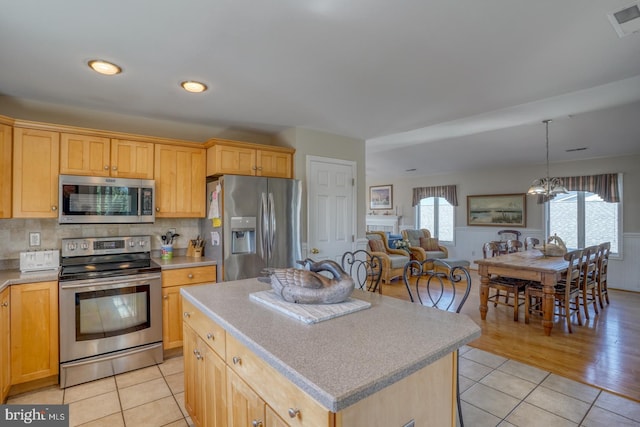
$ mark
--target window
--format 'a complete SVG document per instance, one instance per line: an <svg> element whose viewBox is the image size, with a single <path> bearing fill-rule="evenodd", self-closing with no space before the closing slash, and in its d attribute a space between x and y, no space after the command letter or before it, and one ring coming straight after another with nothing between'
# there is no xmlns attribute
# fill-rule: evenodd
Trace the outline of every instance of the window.
<svg viewBox="0 0 640 427"><path fill-rule="evenodd" d="M454 206L449 203L444 197L428 197L420 200L420 202L416 207L417 220L418 228L425 228L429 230L433 237L437 237L442 242L449 243L453 243L454 239Z"/></svg>
<svg viewBox="0 0 640 427"><path fill-rule="evenodd" d="M621 202L617 203L609 203L602 200L597 194L585 191L571 191L567 194L560 194L548 203L546 212L549 235L556 234L563 239L568 248L582 248L607 241L611 242L611 251L613 255L620 252L619 243Z"/></svg>

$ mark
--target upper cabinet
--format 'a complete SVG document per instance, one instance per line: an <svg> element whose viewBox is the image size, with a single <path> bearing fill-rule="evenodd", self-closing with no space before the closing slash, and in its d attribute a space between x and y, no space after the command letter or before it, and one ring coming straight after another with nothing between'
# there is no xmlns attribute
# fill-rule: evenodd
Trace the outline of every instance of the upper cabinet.
<svg viewBox="0 0 640 427"><path fill-rule="evenodd" d="M56 218L58 214L58 183L60 136L58 132L15 127L13 134L13 218Z"/></svg>
<svg viewBox="0 0 640 427"><path fill-rule="evenodd" d="M293 160L293 154L290 152L285 152L268 149L260 149L256 151L256 162L257 168L256 175L259 176L278 177L283 178L293 178L293 168L292 164Z"/></svg>
<svg viewBox="0 0 640 427"><path fill-rule="evenodd" d="M107 176L138 179L153 179L154 157L154 144L150 142L128 140L78 134L62 133L60 139L60 174L95 176Z"/></svg>
<svg viewBox="0 0 640 427"><path fill-rule="evenodd" d="M95 176L110 176L111 165L110 160L110 139L105 137L82 135L76 134L62 133L60 137L60 174Z"/></svg>
<svg viewBox="0 0 640 427"><path fill-rule="evenodd" d="M12 214L11 203L12 181L12 126L0 123L0 218L11 218Z"/></svg>
<svg viewBox="0 0 640 427"><path fill-rule="evenodd" d="M149 142L134 141L119 139L111 139L111 176L125 178L150 179L154 179L154 144Z"/></svg>
<svg viewBox="0 0 640 427"><path fill-rule="evenodd" d="M160 144L155 144L155 170L156 192L156 218L171 218L176 217L187 218L205 217L206 187L206 150L202 148Z"/></svg>
<svg viewBox="0 0 640 427"><path fill-rule="evenodd" d="M282 147L256 144L226 140L213 139L207 142L207 176L215 176L227 174L273 177L293 178L293 159L294 149Z"/></svg>

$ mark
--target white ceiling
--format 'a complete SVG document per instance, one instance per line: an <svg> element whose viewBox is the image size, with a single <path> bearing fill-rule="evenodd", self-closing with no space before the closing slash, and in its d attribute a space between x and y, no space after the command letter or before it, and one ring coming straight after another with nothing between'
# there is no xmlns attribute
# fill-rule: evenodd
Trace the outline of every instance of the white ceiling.
<svg viewBox="0 0 640 427"><path fill-rule="evenodd" d="M374 173L418 169L413 174L424 175L504 164L544 162L544 119L554 119L550 129L551 158L556 161L640 153L640 32L619 39L606 14L629 5L630 0L538 0L534 1L494 0L274 0L135 0L86 1L0 0L0 95L158 119L272 132L291 127L305 127L367 140L367 172ZM121 64L124 73L114 77L97 76L85 64L95 57ZM204 81L211 90L197 95L185 93L177 84L188 79ZM588 150L567 153L563 150L581 147Z"/></svg>

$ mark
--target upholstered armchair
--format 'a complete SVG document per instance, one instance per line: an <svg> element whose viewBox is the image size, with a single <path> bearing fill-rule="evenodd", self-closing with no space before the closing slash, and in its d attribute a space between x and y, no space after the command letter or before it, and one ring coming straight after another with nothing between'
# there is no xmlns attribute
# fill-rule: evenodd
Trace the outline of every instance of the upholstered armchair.
<svg viewBox="0 0 640 427"><path fill-rule="evenodd" d="M425 229L406 229L402 231L403 239L409 241L409 249L414 259L421 261L432 258L444 259L448 258L448 251L446 247L439 244L438 240L436 238L432 238L429 230Z"/></svg>
<svg viewBox="0 0 640 427"><path fill-rule="evenodd" d="M389 283L393 278L402 276L404 267L410 260L410 256L406 251L398 249L392 249L389 247L387 237L385 233L381 231L371 231L366 234L367 239L368 239L369 251L372 255L377 255L382 261L382 279L383 283Z"/></svg>

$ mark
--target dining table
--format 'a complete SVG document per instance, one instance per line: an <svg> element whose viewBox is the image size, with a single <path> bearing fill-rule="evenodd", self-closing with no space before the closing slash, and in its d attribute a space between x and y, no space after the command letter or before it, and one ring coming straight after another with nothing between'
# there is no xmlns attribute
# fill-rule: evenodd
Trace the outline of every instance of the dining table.
<svg viewBox="0 0 640 427"><path fill-rule="evenodd" d="M480 288L480 304L479 308L482 320L486 320L488 308L489 286L490 278L495 275L538 282L542 284L544 293L542 304L543 318L542 323L545 335L550 336L553 327L555 294L555 286L562 275L567 270L568 262L562 257L554 257L545 255L537 248L523 251L476 260L473 262L478 265L478 273L481 277Z"/></svg>

